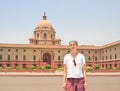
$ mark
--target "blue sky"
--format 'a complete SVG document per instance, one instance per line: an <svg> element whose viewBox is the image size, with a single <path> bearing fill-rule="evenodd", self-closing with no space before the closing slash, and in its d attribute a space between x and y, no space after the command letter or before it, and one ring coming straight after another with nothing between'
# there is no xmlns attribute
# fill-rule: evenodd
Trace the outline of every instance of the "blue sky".
<svg viewBox="0 0 120 91"><path fill-rule="evenodd" d="M22 44L28 44L29 42L29 38L31 37L36 26L42 19L42 17L44 13L45 10L47 17L47 18L52 24L56 32L56 35L60 37L62 40L62 44L64 45L68 45L69 40L77 40L79 43L79 45L102 45L110 43L116 41L120 40L120 0L0 0L0 43Z"/></svg>

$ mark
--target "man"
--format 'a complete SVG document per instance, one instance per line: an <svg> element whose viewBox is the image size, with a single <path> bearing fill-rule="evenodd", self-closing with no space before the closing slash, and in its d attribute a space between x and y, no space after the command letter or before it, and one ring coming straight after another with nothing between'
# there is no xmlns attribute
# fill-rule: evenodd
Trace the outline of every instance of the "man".
<svg viewBox="0 0 120 91"><path fill-rule="evenodd" d="M63 82L63 87L65 91L85 91L86 87L87 89L87 84L86 71L86 67L85 58L83 54L77 52L77 49L78 45L77 41L70 41L69 44L70 49L71 49L70 53L66 54L64 58L64 64L63 62L64 66Z"/></svg>

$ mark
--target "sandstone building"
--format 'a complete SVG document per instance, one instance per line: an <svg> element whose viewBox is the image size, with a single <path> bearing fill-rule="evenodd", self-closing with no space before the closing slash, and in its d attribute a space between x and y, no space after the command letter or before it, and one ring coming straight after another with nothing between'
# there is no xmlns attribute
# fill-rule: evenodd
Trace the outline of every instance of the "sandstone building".
<svg viewBox="0 0 120 91"><path fill-rule="evenodd" d="M46 62L51 65L52 68L62 67L63 59L65 54L70 52L68 45L61 45L61 39L57 37L56 36L56 32L52 25L47 19L47 17L45 13L44 12L43 20L40 21L35 28L35 29L32 36L29 40L30 43L28 44L4 44L0 43L0 67L15 67L28 68L32 66L33 64L37 69L40 65L41 67L41 62ZM114 68L112 67L120 68L120 40L118 41L101 46L85 45L81 45L77 48L79 52L84 54L86 58L86 62L88 66L92 66L94 64L99 64L101 68Z"/></svg>

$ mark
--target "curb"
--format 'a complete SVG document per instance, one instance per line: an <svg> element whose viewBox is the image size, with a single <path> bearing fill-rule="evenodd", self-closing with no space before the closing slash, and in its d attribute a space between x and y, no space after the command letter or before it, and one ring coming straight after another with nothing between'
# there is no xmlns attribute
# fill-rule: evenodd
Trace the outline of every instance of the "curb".
<svg viewBox="0 0 120 91"><path fill-rule="evenodd" d="M4 72L0 72L0 76L40 76L38 77L42 76L46 77L50 76L54 76L58 77L63 76L63 72L57 72L53 73L45 72L46 73L42 72L6 72L8 73ZM115 72L107 73L109 72L105 73L87 73L87 76L120 76L120 72Z"/></svg>

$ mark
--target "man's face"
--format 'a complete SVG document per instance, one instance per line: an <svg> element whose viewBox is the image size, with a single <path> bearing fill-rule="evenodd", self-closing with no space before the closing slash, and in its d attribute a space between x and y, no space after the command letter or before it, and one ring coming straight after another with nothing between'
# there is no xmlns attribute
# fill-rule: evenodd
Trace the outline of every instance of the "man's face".
<svg viewBox="0 0 120 91"><path fill-rule="evenodd" d="M70 45L70 49L72 50L76 50L77 49L77 45L73 42L71 42Z"/></svg>

